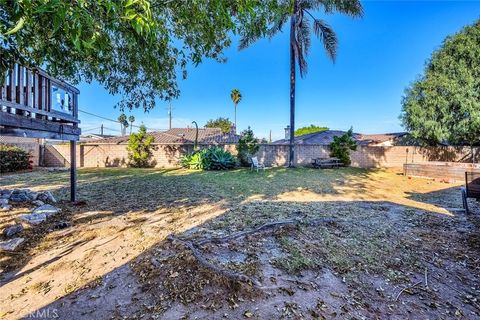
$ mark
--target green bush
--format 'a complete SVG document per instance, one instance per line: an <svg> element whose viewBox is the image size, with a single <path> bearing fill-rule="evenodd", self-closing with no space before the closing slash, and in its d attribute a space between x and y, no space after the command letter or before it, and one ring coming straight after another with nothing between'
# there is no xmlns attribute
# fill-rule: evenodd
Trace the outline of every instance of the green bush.
<svg viewBox="0 0 480 320"><path fill-rule="evenodd" d="M333 137L333 141L330 145L330 149L331 151L330 156L335 157L341 160L343 164L347 166L351 164L350 155L350 150L355 151L357 147L356 141L353 138L353 128L349 128L351 129L343 135L339 137Z"/></svg>
<svg viewBox="0 0 480 320"><path fill-rule="evenodd" d="M203 149L184 156L180 159L180 163L183 167L192 169L203 170L226 170L234 168L237 164L235 157L230 153L218 147L212 147L207 149Z"/></svg>
<svg viewBox="0 0 480 320"><path fill-rule="evenodd" d="M31 168L29 157L30 159L30 154L22 149L12 145L0 145L0 173L20 171L21 170L25 170Z"/></svg>
<svg viewBox="0 0 480 320"><path fill-rule="evenodd" d="M257 152L259 148L258 139L254 137L253 131L248 126L248 129L243 131L237 145L237 152L238 152L237 156L242 166L249 166L249 162L248 158L253 156Z"/></svg>
<svg viewBox="0 0 480 320"><path fill-rule="evenodd" d="M154 136L148 136L146 131L146 127L142 124L139 129L139 133L133 133L129 136L128 147L127 145L129 163L128 164L130 167L143 168L153 167L156 164L151 161L153 155L153 151L156 147L153 145L154 141Z"/></svg>

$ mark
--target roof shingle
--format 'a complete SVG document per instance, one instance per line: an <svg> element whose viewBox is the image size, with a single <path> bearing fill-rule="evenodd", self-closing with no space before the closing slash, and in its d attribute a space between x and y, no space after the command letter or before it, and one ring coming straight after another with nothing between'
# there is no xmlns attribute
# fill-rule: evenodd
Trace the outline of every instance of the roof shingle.
<svg viewBox="0 0 480 320"><path fill-rule="evenodd" d="M196 128L173 128L169 130L161 132L160 131L148 132L146 135L153 136L155 140L154 143L159 144L194 144L196 132ZM198 144L234 144L238 143L239 135L233 133L233 132L225 134L222 132L220 128L198 128ZM90 141L86 141L86 143L92 142L104 144L110 144L112 143L117 144L128 143L129 137L128 135L119 137L109 138L101 140Z"/></svg>
<svg viewBox="0 0 480 320"><path fill-rule="evenodd" d="M295 137L295 144L327 145L331 144L335 136L339 137L345 134L345 131L335 130L325 130L327 131L318 132ZM359 145L368 145L377 144L388 141L393 140L406 134L404 133L397 133L375 134L364 134L354 133L353 137ZM275 141L274 144L289 144L289 141L285 139L280 139L282 140Z"/></svg>

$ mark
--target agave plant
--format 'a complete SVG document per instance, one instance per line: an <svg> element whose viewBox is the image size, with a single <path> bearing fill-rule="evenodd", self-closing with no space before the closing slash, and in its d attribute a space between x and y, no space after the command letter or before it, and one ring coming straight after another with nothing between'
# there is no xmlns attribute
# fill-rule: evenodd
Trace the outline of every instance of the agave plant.
<svg viewBox="0 0 480 320"><path fill-rule="evenodd" d="M218 147L213 147L205 149L188 154L184 156L180 159L180 164L184 167L192 169L201 170L226 170L234 168L237 164L236 158L230 153Z"/></svg>

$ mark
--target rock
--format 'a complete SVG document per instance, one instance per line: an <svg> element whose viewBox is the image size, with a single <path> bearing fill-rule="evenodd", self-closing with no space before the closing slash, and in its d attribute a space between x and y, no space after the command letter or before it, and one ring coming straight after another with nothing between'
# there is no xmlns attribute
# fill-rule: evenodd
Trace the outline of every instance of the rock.
<svg viewBox="0 0 480 320"><path fill-rule="evenodd" d="M0 212L9 211L12 207L11 205L7 205L5 206L1 206L0 208Z"/></svg>
<svg viewBox="0 0 480 320"><path fill-rule="evenodd" d="M46 192L40 192L39 194L38 192L37 199L35 200L39 200L45 203L46 201L47 203L48 198L48 194L47 196Z"/></svg>
<svg viewBox="0 0 480 320"><path fill-rule="evenodd" d="M32 205L33 203L34 205L39 207L44 205L45 203L43 201L39 200L36 200L32 201Z"/></svg>
<svg viewBox="0 0 480 320"><path fill-rule="evenodd" d="M19 216L19 219L33 225L37 225L43 222L47 219L47 216L45 214L41 213L31 213L33 214L28 214Z"/></svg>
<svg viewBox="0 0 480 320"><path fill-rule="evenodd" d="M2 190L0 190L0 199L9 199L12 193L12 190L4 189Z"/></svg>
<svg viewBox="0 0 480 320"><path fill-rule="evenodd" d="M71 224L69 222L65 221L60 221L56 223L53 228L58 230L67 228L71 226Z"/></svg>
<svg viewBox="0 0 480 320"><path fill-rule="evenodd" d="M37 208L32 211L32 214L43 214L47 217L53 216L61 211L61 209L48 204L46 204Z"/></svg>
<svg viewBox="0 0 480 320"><path fill-rule="evenodd" d="M30 199L27 195L26 193L12 193L12 194L9 199L10 201L15 202L25 202L30 201Z"/></svg>
<svg viewBox="0 0 480 320"><path fill-rule="evenodd" d="M19 245L24 242L25 239L23 238L15 238L9 240L0 242L0 249L3 250L8 251L12 251L16 250Z"/></svg>
<svg viewBox="0 0 480 320"><path fill-rule="evenodd" d="M6 227L3 231L3 235L8 238L10 238L19 233L23 231L24 227L20 224L16 224Z"/></svg>
<svg viewBox="0 0 480 320"><path fill-rule="evenodd" d="M4 199L0 198L0 212L5 211L7 211L11 209L11 205L8 204L8 199Z"/></svg>
<svg viewBox="0 0 480 320"><path fill-rule="evenodd" d="M58 202L56 200L50 191L48 191L46 192L47 196L47 202L54 203Z"/></svg>
<svg viewBox="0 0 480 320"><path fill-rule="evenodd" d="M35 201L37 199L38 193L39 192L30 192L26 193L26 194L30 201Z"/></svg>
<svg viewBox="0 0 480 320"><path fill-rule="evenodd" d="M44 201L42 202L49 203L54 203L58 202L56 200L51 193L52 192L47 191L45 192L40 192L37 197L37 200Z"/></svg>

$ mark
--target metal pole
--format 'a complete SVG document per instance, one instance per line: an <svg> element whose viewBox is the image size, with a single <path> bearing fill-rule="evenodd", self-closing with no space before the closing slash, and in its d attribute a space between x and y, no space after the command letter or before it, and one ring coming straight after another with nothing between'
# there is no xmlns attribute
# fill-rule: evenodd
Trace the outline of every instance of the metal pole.
<svg viewBox="0 0 480 320"><path fill-rule="evenodd" d="M196 127L196 132L194 146L194 150L196 150L198 146L198 125L196 121L192 121L192 125L193 123Z"/></svg>
<svg viewBox="0 0 480 320"><path fill-rule="evenodd" d="M71 202L76 202L76 184L77 180L76 169L76 141L71 139L70 144L70 188Z"/></svg>

